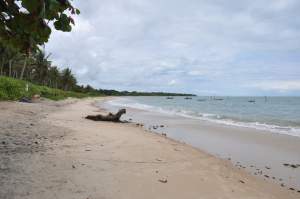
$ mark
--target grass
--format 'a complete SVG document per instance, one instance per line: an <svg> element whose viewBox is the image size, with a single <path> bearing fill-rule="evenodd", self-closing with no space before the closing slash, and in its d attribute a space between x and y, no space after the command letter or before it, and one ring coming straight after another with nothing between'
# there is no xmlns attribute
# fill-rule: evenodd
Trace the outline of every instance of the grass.
<svg viewBox="0 0 300 199"><path fill-rule="evenodd" d="M0 101L7 100L18 100L23 97L26 97L30 98L34 95L37 94L43 97L53 100L60 100L65 99L69 97L80 98L88 97L90 95L81 93L69 91L65 91L58 89L48 88L50 87L36 85L29 82L15 79L6 77L0 76ZM26 91L26 88L28 84L28 91Z"/></svg>

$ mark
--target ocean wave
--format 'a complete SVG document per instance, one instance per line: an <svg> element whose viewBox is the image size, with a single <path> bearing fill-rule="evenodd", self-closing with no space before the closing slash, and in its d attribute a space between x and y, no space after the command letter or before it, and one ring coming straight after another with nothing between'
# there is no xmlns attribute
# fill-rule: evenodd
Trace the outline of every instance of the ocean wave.
<svg viewBox="0 0 300 199"><path fill-rule="evenodd" d="M123 99L107 101L108 104L112 106L123 107L127 107L141 110L157 112L169 115L175 115L187 118L193 119L197 119L216 123L226 125L241 127L246 128L250 128L283 134L300 137L300 128L298 128L287 126L282 126L270 124L259 122L252 122L238 121L228 117L221 115L209 113L204 113L196 112L188 110L171 108L168 109L156 106L149 105L133 101L125 98Z"/></svg>

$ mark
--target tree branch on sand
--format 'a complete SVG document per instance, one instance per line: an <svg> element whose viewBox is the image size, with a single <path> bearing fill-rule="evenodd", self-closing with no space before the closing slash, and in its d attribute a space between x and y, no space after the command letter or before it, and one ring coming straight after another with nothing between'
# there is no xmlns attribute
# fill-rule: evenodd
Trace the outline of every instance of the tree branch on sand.
<svg viewBox="0 0 300 199"><path fill-rule="evenodd" d="M96 115L90 115L86 116L86 119L89 119L95 121L105 121L120 122L120 117L124 114L126 113L126 109L120 109L116 114L110 113L106 115L100 115L102 114Z"/></svg>

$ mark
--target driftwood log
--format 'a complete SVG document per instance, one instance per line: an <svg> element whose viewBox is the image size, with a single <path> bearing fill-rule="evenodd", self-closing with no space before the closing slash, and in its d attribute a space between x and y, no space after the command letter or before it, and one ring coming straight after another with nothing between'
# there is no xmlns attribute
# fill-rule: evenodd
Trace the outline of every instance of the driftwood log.
<svg viewBox="0 0 300 199"><path fill-rule="evenodd" d="M106 115L100 115L102 114L96 115L90 115L86 116L86 119L89 119L95 121L105 121L120 122L120 117L124 114L126 113L126 109L120 109L116 114L110 113Z"/></svg>

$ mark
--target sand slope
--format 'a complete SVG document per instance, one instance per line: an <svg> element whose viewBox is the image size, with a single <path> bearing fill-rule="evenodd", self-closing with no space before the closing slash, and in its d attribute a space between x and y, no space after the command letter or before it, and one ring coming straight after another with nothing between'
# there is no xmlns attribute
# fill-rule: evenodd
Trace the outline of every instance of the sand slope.
<svg viewBox="0 0 300 199"><path fill-rule="evenodd" d="M95 98L62 104L42 103L36 104L0 103L1 115L0 124L9 136L0 133L1 139L6 139L6 147L0 144L1 164L0 174L1 198L31 198L35 199L62 198L66 199L73 198L88 199L113 198L159 198L163 199L190 198L262 198L266 199L271 198L300 198L300 193L288 190L272 183L263 181L233 167L231 163L216 158L192 147L146 131L132 124L120 124L90 121L82 118L88 114L95 114L99 112L97 108L91 105ZM12 141L24 132L27 137L26 144L31 143L27 151L20 151L12 152L15 146ZM14 118L20 113L18 120L23 122L19 130L9 129L9 117ZM32 111L31 116L25 111ZM167 179L167 183L159 182ZM22 128L28 124L29 128ZM42 140L35 144L35 140ZM32 127L29 122L34 123Z"/></svg>

